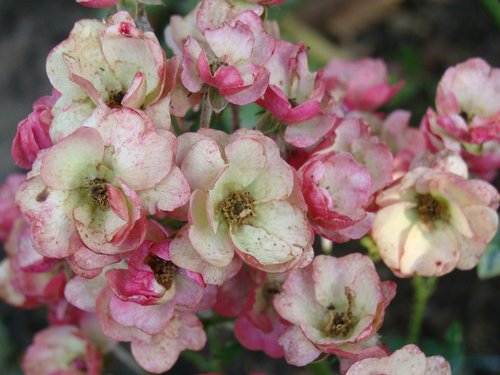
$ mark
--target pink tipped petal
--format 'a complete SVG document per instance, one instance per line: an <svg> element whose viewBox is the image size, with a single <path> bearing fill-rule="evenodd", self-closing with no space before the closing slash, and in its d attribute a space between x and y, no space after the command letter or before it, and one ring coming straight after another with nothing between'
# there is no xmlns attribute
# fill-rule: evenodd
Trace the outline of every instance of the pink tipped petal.
<svg viewBox="0 0 500 375"><path fill-rule="evenodd" d="M283 346L287 363L296 366L304 366L314 361L321 353L304 335L298 325L288 329L279 339L279 343Z"/></svg>
<svg viewBox="0 0 500 375"><path fill-rule="evenodd" d="M195 190L192 194L191 199L191 211L190 215L192 222L189 228L189 238L193 246L204 260L213 265L219 267L226 267L231 261L234 255L233 247L230 242L227 235L223 235L227 232L227 226L219 225L218 232L214 233L210 227L205 213L206 201L206 194L199 190Z"/></svg>
<svg viewBox="0 0 500 375"><path fill-rule="evenodd" d="M83 127L78 129L69 136L51 148L44 158L42 162L40 173L41 177L46 185L61 190L71 189L83 186L85 182L85 177L95 173L96 166L101 162L104 154L104 146L103 141L98 131L92 128Z"/></svg>
<svg viewBox="0 0 500 375"><path fill-rule="evenodd" d="M170 212L182 206L189 201L191 190L188 182L177 166L173 166L167 176L152 188L145 190L143 190L138 193L141 200L141 204L149 214L154 214L160 212Z"/></svg>
<svg viewBox="0 0 500 375"><path fill-rule="evenodd" d="M127 92L121 102L124 107L139 109L144 104L146 97L147 89L147 85L146 80L144 76L141 72L137 72Z"/></svg>
<svg viewBox="0 0 500 375"><path fill-rule="evenodd" d="M167 325L172 316L174 308L173 304L148 305L144 306L133 302L124 302L114 295L111 299L109 306L109 310L112 318L118 323L126 327L135 327L148 334L149 335L153 335L163 330Z"/></svg>
<svg viewBox="0 0 500 375"><path fill-rule="evenodd" d="M65 191L52 190L45 185L40 177L33 177L22 184L16 196L16 201L20 208L28 218L30 222L32 230L32 238L34 242L34 247L41 255L53 258L63 258L69 255L77 249L71 246L71 239L75 229L75 226L72 219L72 210L78 199L77 194ZM63 206L60 202L64 202Z"/></svg>
<svg viewBox="0 0 500 375"><path fill-rule="evenodd" d="M131 347L133 356L143 368L150 372L159 374L169 370L176 362L180 353L184 350L188 349L197 351L202 349L206 342L206 336L201 323L193 313L176 313L163 331L153 336L150 342L133 341Z"/></svg>
<svg viewBox="0 0 500 375"><path fill-rule="evenodd" d="M198 60L202 51L201 47L196 40L191 37L188 37L184 49L182 64L182 71L181 76L182 82L188 91L195 93L200 91L203 85L203 81L201 79L199 75L197 66Z"/></svg>
<svg viewBox="0 0 500 375"><path fill-rule="evenodd" d="M218 267L204 261L190 243L186 229L178 232L171 244L170 253L172 257L172 261L178 266L201 274L205 283L217 285L221 285L226 281L234 276L239 270L242 264L241 259L235 256L229 265L225 267Z"/></svg>

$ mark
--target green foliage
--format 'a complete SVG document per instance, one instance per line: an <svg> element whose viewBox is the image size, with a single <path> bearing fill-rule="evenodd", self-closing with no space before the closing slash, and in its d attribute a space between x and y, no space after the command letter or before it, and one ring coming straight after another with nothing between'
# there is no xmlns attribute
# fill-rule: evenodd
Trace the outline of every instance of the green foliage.
<svg viewBox="0 0 500 375"><path fill-rule="evenodd" d="M481 258L478 264L477 269L477 274L480 279L487 279L499 276L500 274L500 231L498 231L494 238L487 247L485 252Z"/></svg>
<svg viewBox="0 0 500 375"><path fill-rule="evenodd" d="M496 26L500 29L500 2L497 0L482 0L482 4L483 6L486 10L493 20Z"/></svg>

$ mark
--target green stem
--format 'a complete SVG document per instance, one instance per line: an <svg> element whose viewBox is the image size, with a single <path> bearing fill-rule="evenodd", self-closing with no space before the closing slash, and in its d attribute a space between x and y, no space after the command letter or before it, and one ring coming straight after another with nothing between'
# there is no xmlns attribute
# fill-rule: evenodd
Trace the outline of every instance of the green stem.
<svg viewBox="0 0 500 375"><path fill-rule="evenodd" d="M200 124L200 128L209 128L213 111L207 94L205 94L201 104Z"/></svg>
<svg viewBox="0 0 500 375"><path fill-rule="evenodd" d="M231 113L232 127L233 132L234 132L239 129L240 129L240 108L239 106L234 104L230 104Z"/></svg>
<svg viewBox="0 0 500 375"><path fill-rule="evenodd" d="M426 278L419 276L414 277L412 282L414 290L414 302L412 314L410 319L409 330L407 339L408 343L417 343L419 340L424 316L428 300L436 290L437 278L435 277Z"/></svg>

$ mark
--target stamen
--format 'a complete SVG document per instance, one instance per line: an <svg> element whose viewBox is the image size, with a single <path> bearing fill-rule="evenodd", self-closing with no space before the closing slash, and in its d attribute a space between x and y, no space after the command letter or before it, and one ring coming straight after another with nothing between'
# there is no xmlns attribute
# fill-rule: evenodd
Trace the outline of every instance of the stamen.
<svg viewBox="0 0 500 375"><path fill-rule="evenodd" d="M254 208L254 200L249 192L234 192L220 204L219 209L225 220L231 225L235 226L239 226L244 224L248 224L255 215Z"/></svg>
<svg viewBox="0 0 500 375"><path fill-rule="evenodd" d="M110 208L110 204L108 200L108 194L107 189L106 180L99 178L95 178L89 181L84 185L85 191L86 189L88 195L92 202L96 204L98 208L105 211Z"/></svg>
<svg viewBox="0 0 500 375"><path fill-rule="evenodd" d="M448 209L445 203L440 201L431 195L432 194L421 194L417 196L417 205L416 209L418 213L420 219L423 223L427 224L431 224L439 220L445 221L448 220L449 213Z"/></svg>
<svg viewBox="0 0 500 375"><path fill-rule="evenodd" d="M178 270L177 266L173 262L165 260L161 258L154 254L150 254L145 258L145 263L150 266L154 274L156 281L166 289L168 290L172 285Z"/></svg>

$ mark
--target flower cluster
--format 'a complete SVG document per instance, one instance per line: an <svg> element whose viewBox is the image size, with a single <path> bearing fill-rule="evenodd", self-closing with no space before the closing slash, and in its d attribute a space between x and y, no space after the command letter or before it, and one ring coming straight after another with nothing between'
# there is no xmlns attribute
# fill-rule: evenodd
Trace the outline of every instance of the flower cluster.
<svg viewBox="0 0 500 375"><path fill-rule="evenodd" d="M473 268L497 230L499 194L489 183L468 175L491 180L500 164L500 73L481 59L472 59L449 69L439 84L435 110L429 108L419 129L408 127L410 113L400 110L386 116L374 112L396 95L403 83L389 84L386 66L381 60L331 61L323 70L309 71L307 47L280 39L277 26L266 19L266 8L284 0L203 0L187 16L172 16L164 36L174 55L170 60L153 33L141 30L129 13L118 11L105 21L79 20L65 41L54 47L47 60L47 74L55 91L34 103L32 115L20 123L12 147L13 160L29 173L10 176L0 190L0 238L9 256L0 265L0 297L17 307L49 306L50 327L36 335L22 362L25 374L100 374L103 355L119 342L130 342L133 356L145 370L159 374L172 368L182 350L202 350L207 340L201 317L222 316L234 319L234 335L243 346L300 367L329 355L340 356L344 374L394 373L408 367L414 374L450 375L450 367L442 357L427 358L417 347L409 345L389 355L378 334L387 308L397 291L394 281L381 281L372 259L357 252L341 257L320 254L312 248L315 236L337 243L372 236L383 262L399 277L445 275L453 270ZM238 111L249 104L261 106L260 118L250 128L239 128ZM234 128L228 135L211 115L227 111L232 115ZM115 7L120 1L76 0L89 7Z"/></svg>

